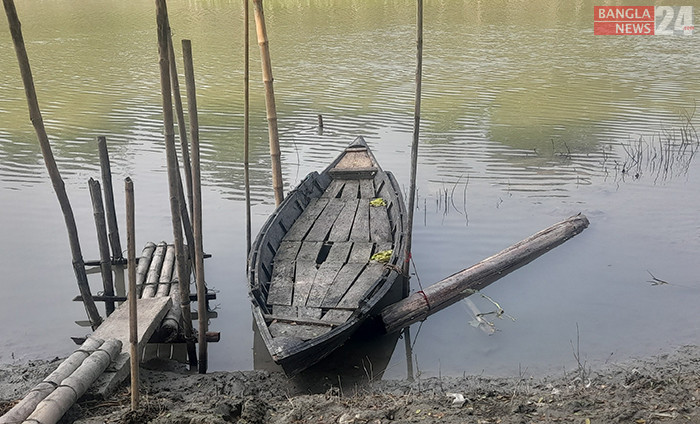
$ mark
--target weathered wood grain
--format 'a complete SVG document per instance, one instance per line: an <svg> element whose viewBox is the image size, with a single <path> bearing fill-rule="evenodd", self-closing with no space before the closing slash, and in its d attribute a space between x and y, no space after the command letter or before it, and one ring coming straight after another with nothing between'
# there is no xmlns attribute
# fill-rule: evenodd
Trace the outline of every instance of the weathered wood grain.
<svg viewBox="0 0 700 424"><path fill-rule="evenodd" d="M353 314L353 311L347 310L331 309L323 316L322 320L327 321L333 323L341 324L347 321L349 317Z"/></svg>
<svg viewBox="0 0 700 424"><path fill-rule="evenodd" d="M341 268L337 274L332 284L328 289L321 303L321 307L326 308L331 308L335 307L355 281L357 277L365 267L365 263L348 263Z"/></svg>
<svg viewBox="0 0 700 424"><path fill-rule="evenodd" d="M272 305L291 305L293 299L295 267L296 263L292 261L280 262L276 261L274 268L267 299L267 304Z"/></svg>
<svg viewBox="0 0 700 424"><path fill-rule="evenodd" d="M152 258L154 252L156 247L156 243L148 242L144 248L140 257L138 263L136 271L136 285L137 297L141 297L140 296Z"/></svg>
<svg viewBox="0 0 700 424"><path fill-rule="evenodd" d="M370 199L371 200L376 197L374 188L374 184L372 179L359 179L360 193L360 198Z"/></svg>
<svg viewBox="0 0 700 424"><path fill-rule="evenodd" d="M333 225L345 204L343 200L339 199L330 199L327 205L318 217L306 236L304 237L304 241L325 241Z"/></svg>
<svg viewBox="0 0 700 424"><path fill-rule="evenodd" d="M162 266L161 271L159 278L159 282L156 294L157 298L158 297L168 296L170 292L170 287L171 285L175 262L175 252L174 245L168 245L166 251Z"/></svg>
<svg viewBox="0 0 700 424"><path fill-rule="evenodd" d="M310 307L320 307L322 302L328 291L334 284L335 277L339 272L344 263L336 261L326 261L321 266L315 276L312 287L307 298L306 305Z"/></svg>
<svg viewBox="0 0 700 424"><path fill-rule="evenodd" d="M359 180L346 180L345 184L340 198L345 201L356 199L359 197Z"/></svg>
<svg viewBox="0 0 700 424"><path fill-rule="evenodd" d="M305 340L309 340L320 336L331 330L331 326L311 325L303 325L281 322L273 322L269 327L269 331L274 338L281 337L293 337Z"/></svg>
<svg viewBox="0 0 700 424"><path fill-rule="evenodd" d="M327 256L324 262L338 262L342 264L346 263L348 260L349 254L352 248L353 243L348 241L344 242L336 242L332 244Z"/></svg>
<svg viewBox="0 0 700 424"><path fill-rule="evenodd" d="M353 241L370 241L369 230L369 199L359 199L356 213L349 239Z"/></svg>
<svg viewBox="0 0 700 424"><path fill-rule="evenodd" d="M359 202L356 198L354 201L346 201L343 208L339 214L330 232L328 239L329 241L338 242L348 241Z"/></svg>
<svg viewBox="0 0 700 424"><path fill-rule="evenodd" d="M167 248L167 243L163 241L164 242L159 243L154 251L148 271L144 286L142 292L141 297L154 297L156 293L159 280Z"/></svg>
<svg viewBox="0 0 700 424"><path fill-rule="evenodd" d="M368 291L380 277L384 269L384 265L377 262L370 262L356 280L343 297L338 303L338 307L356 307L359 305L359 301L365 297Z"/></svg>
<svg viewBox="0 0 700 424"><path fill-rule="evenodd" d="M310 292L312 288L317 271L316 264L315 262L302 261L298 261L296 265L294 291L292 304L298 306L305 306Z"/></svg>
<svg viewBox="0 0 700 424"><path fill-rule="evenodd" d="M300 241L304 238L311 227L312 227L316 220L328 203L328 199L312 199L308 206L295 222L284 237L284 240L295 241Z"/></svg>
<svg viewBox="0 0 700 424"><path fill-rule="evenodd" d="M324 198L337 198L339 194L343 189L345 184L345 180L332 180L327 188L324 192L321 197Z"/></svg>
<svg viewBox="0 0 700 424"><path fill-rule="evenodd" d="M368 263L373 253L374 243L368 242L354 242L351 252L348 259L348 263L359 263L363 264Z"/></svg>
<svg viewBox="0 0 700 424"><path fill-rule="evenodd" d="M374 242L387 242L392 240L389 218L386 206L370 206L370 239Z"/></svg>

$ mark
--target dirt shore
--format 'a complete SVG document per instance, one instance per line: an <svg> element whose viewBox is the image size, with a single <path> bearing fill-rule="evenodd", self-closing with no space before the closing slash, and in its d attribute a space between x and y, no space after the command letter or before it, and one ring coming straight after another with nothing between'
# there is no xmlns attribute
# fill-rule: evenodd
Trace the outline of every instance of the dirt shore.
<svg viewBox="0 0 700 424"><path fill-rule="evenodd" d="M65 415L61 422L89 424L102 423L261 423L280 424L321 423L362 424L432 422L453 424L460 423L484 424L489 423L515 424L528 423L633 423L640 424L663 423L700 423L700 346L686 346L672 353L646 359L606 365L598 369L578 368L559 376L540 378L517 376L510 378L490 378L482 376L469 376L462 378L432 378L413 381L376 381L344 387L329 385L320 393L310 393L308 386L298 379L289 379L280 374L255 371L210 373L206 375L191 374L181 370L142 370L142 407L130 413L128 388L124 387L109 400L101 400L84 397ZM32 362L20 365L0 365L0 413L4 412L61 362L56 360Z"/></svg>

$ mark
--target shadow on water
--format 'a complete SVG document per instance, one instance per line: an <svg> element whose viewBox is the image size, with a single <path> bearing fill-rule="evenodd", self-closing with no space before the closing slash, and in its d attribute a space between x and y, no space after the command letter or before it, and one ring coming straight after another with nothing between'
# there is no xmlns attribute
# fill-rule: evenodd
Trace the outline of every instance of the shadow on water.
<svg viewBox="0 0 700 424"><path fill-rule="evenodd" d="M395 349L400 333L382 335L369 325L365 325L358 330L343 346L332 353L325 359L290 379L299 389L312 393L324 393L330 390L338 390L342 393L351 393L359 387L382 378ZM254 369L283 373L282 367L274 362L265 345L255 323L253 323L254 337L253 349Z"/></svg>

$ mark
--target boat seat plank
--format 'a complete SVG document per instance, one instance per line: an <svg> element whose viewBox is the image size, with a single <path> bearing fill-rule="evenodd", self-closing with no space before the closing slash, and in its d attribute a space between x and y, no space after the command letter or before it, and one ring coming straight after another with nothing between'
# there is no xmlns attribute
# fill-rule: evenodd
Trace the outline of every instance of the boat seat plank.
<svg viewBox="0 0 700 424"><path fill-rule="evenodd" d="M369 234L369 199L359 199L358 206L349 239L353 241L370 241Z"/></svg>
<svg viewBox="0 0 700 424"><path fill-rule="evenodd" d="M370 199L370 200L376 197L374 188L374 184L372 179L360 179L359 182L360 194L360 198Z"/></svg>
<svg viewBox="0 0 700 424"><path fill-rule="evenodd" d="M326 261L321 266L316 274L313 282L313 286L310 291L306 303L306 307L320 307L323 300L330 287L334 284L335 278L343 265L343 262L332 262Z"/></svg>
<svg viewBox="0 0 700 424"><path fill-rule="evenodd" d="M312 288L317 271L316 264L315 262L297 262L295 276L293 299L292 304L296 306L305 306L310 292Z"/></svg>
<svg viewBox="0 0 700 424"><path fill-rule="evenodd" d="M372 257L374 247L374 243L368 242L354 242L348 259L348 263L358 263L365 264L370 261L371 255Z"/></svg>
<svg viewBox="0 0 700 424"><path fill-rule="evenodd" d="M353 245L353 242L345 241L343 242L336 242L332 244L327 256L324 262L337 262L343 264L348 261L349 255Z"/></svg>
<svg viewBox="0 0 700 424"><path fill-rule="evenodd" d="M296 324L276 321L268 327L271 334L274 338L283 337L292 337L304 340L309 340L320 336L331 330L332 326L314 325L310 325Z"/></svg>
<svg viewBox="0 0 700 424"><path fill-rule="evenodd" d="M340 199L347 201L358 198L359 186L359 180L346 180L343 190L341 193Z"/></svg>
<svg viewBox="0 0 700 424"><path fill-rule="evenodd" d="M359 306L359 301L366 297L367 293L384 271L384 265L377 262L370 262L367 266L357 278L353 285L348 290L343 297L338 303L338 307L347 307L354 308Z"/></svg>
<svg viewBox="0 0 700 424"><path fill-rule="evenodd" d="M320 199L312 199L309 205L299 217L286 234L283 240L294 241L301 241L306 235L310 229L314 224L316 220L328 203L328 199L318 198Z"/></svg>
<svg viewBox="0 0 700 424"><path fill-rule="evenodd" d="M331 309L323 316L322 320L335 323L343 323L347 321L353 313L353 311L345 310Z"/></svg>
<svg viewBox="0 0 700 424"><path fill-rule="evenodd" d="M344 206L344 202L340 199L329 199L329 200L327 205L316 219L308 234L304 237L304 241L325 241L333 225Z"/></svg>
<svg viewBox="0 0 700 424"><path fill-rule="evenodd" d="M366 264L367 263L347 263L340 269L335 278L332 285L328 288L320 305L323 308L334 308L343 297L348 289L352 286L358 276L363 270Z"/></svg>
<svg viewBox="0 0 700 424"><path fill-rule="evenodd" d="M318 307L306 306L297 306L297 316L302 319L321 319L322 314L322 310Z"/></svg>
<svg viewBox="0 0 700 424"><path fill-rule="evenodd" d="M370 206L370 239L374 242L384 242L391 241L392 238L389 219L386 206Z"/></svg>
<svg viewBox="0 0 700 424"><path fill-rule="evenodd" d="M273 274L270 285L266 303L270 305L292 305L294 286L295 264L296 263L291 261L283 262L276 261L273 270Z"/></svg>
<svg viewBox="0 0 700 424"><path fill-rule="evenodd" d="M343 242L348 240L350 235L359 202L359 200L353 201L346 201L344 206L331 229L328 240L336 242L341 241Z"/></svg>
<svg viewBox="0 0 700 424"><path fill-rule="evenodd" d="M323 198L338 198L340 193L343 189L346 181L333 179L329 185L321 196Z"/></svg>

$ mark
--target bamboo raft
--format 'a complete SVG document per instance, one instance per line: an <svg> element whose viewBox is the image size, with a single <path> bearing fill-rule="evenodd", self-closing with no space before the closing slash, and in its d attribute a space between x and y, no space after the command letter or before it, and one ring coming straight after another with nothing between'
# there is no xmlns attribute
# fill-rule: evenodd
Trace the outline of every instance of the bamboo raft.
<svg viewBox="0 0 700 424"><path fill-rule="evenodd" d="M381 169L363 138L359 137L338 158L321 173L312 173L289 195L262 228L251 251L248 270L254 318L272 358L290 374L296 373L319 361L345 342L370 314L386 302L400 300L400 289L391 291L403 280L400 269L405 257L403 232L405 208L397 183L392 174ZM381 251L389 261L385 263L370 259Z"/></svg>

